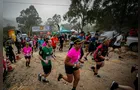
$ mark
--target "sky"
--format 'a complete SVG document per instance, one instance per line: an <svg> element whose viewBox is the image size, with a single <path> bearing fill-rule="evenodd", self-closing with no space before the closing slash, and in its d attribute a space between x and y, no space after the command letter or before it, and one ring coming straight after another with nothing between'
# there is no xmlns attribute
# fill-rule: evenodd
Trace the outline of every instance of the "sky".
<svg viewBox="0 0 140 90"><path fill-rule="evenodd" d="M31 4L34 5L34 6L39 14L39 15L42 19L43 23L44 24L47 19L52 17L54 14L58 14L62 16L67 12L71 3L71 1L69 0L2 0L4 1L3 6L3 17L7 22L5 22L4 23L5 25L9 23L8 22L9 21L10 26L11 24L17 26L16 20L16 16L17 17L19 16L21 11L24 9L24 10L30 6ZM61 22L64 23L66 22Z"/></svg>

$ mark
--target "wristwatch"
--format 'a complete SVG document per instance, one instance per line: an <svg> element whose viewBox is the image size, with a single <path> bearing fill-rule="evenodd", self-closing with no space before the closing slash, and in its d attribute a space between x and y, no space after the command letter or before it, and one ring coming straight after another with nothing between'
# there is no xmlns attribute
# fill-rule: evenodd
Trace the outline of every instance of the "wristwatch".
<svg viewBox="0 0 140 90"><path fill-rule="evenodd" d="M76 64L74 64L73 68L77 67L76 66Z"/></svg>

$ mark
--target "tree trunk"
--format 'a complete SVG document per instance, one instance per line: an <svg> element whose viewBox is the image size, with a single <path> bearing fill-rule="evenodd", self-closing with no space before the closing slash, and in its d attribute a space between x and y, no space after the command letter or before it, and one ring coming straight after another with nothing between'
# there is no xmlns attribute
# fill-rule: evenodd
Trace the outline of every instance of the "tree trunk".
<svg viewBox="0 0 140 90"><path fill-rule="evenodd" d="M127 6L128 0L125 1L124 10L123 8L120 20L120 32L122 27L123 27L124 19L125 19Z"/></svg>

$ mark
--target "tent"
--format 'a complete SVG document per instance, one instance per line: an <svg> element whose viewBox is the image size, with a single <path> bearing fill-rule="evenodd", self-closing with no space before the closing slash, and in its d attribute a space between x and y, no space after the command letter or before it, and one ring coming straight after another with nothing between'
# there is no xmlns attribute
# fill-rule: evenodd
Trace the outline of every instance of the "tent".
<svg viewBox="0 0 140 90"><path fill-rule="evenodd" d="M61 26L60 29L60 33L71 33L71 30L69 30L63 29L65 28Z"/></svg>

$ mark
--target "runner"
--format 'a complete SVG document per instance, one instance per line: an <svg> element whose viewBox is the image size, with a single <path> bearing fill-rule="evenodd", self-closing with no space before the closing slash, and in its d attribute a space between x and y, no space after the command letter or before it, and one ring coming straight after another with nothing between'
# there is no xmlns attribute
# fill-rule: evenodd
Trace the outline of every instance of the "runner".
<svg viewBox="0 0 140 90"><path fill-rule="evenodd" d="M84 37L85 34L83 30L78 37L77 35L77 39L78 38L84 42L85 42ZM84 46L82 44L81 50L81 54L80 58L81 60L84 55L84 52L82 47Z"/></svg>
<svg viewBox="0 0 140 90"><path fill-rule="evenodd" d="M5 49L6 53L6 57L8 57L11 62L12 64L14 59L15 64L16 62L15 55L13 51L13 48L9 41L7 41L6 44Z"/></svg>
<svg viewBox="0 0 140 90"><path fill-rule="evenodd" d="M96 49L97 43L97 35L94 36L96 37L92 37L89 42L89 45L88 52L84 58L86 60L88 60L87 57L90 53L91 56L92 54Z"/></svg>
<svg viewBox="0 0 140 90"><path fill-rule="evenodd" d="M94 59L96 63L96 67L92 67L93 71L94 71L94 75L95 75L100 78L100 75L98 75L98 72L100 68L104 66L104 60L109 60L107 59L109 58L105 57L108 53L108 50L109 40L104 40L102 44L99 45L93 55Z"/></svg>
<svg viewBox="0 0 140 90"><path fill-rule="evenodd" d="M52 62L51 64L52 55L53 51L52 53L51 40L47 39L46 38L47 46L43 47L42 50L39 51L39 58L41 61L41 63L43 68L44 74L38 74L38 80L41 81L46 82L50 82L45 78L48 77L51 72L52 68Z"/></svg>
<svg viewBox="0 0 140 90"><path fill-rule="evenodd" d="M64 34L63 34L59 37L60 45L59 51L63 51L63 44L65 40Z"/></svg>
<svg viewBox="0 0 140 90"><path fill-rule="evenodd" d="M30 47L28 42L27 42L25 47L24 47L22 51L24 54L26 61L26 67L30 67L30 61L32 52L32 48Z"/></svg>
<svg viewBox="0 0 140 90"><path fill-rule="evenodd" d="M135 87L135 89L132 88L132 87L124 85L122 85L115 81L113 81L111 85L110 90L115 90L119 88L125 90L138 90L138 74L137 72L136 78L133 83ZM132 74L133 72L138 70L138 65L134 66L132 66L131 71Z"/></svg>
<svg viewBox="0 0 140 90"><path fill-rule="evenodd" d="M66 81L70 83L72 83L73 79L74 76L74 79L73 86L72 90L76 90L76 88L80 79L80 69L79 71L80 66L80 62L83 63L85 63L81 60L80 59L80 51L81 45L82 43L80 39L76 38L74 41L74 47L73 47L68 51L65 61L65 69L67 76L63 76L62 74L59 74L58 79L59 82L62 77L65 81Z"/></svg>
<svg viewBox="0 0 140 90"><path fill-rule="evenodd" d="M56 35L54 35L51 39L52 43L53 51L54 56L57 57L55 55L55 51L58 41L58 39Z"/></svg>
<svg viewBox="0 0 140 90"><path fill-rule="evenodd" d="M113 46L113 49L109 52L115 51L113 50L117 48L119 50L119 54L122 54L121 53L121 44L123 40L124 33L122 31L119 36L117 36L116 40ZM120 55L119 56L119 58L122 58Z"/></svg>
<svg viewBox="0 0 140 90"><path fill-rule="evenodd" d="M33 56L33 45L34 47L33 43L33 39L30 39L29 43L31 44L29 44L32 49L32 58Z"/></svg>
<svg viewBox="0 0 140 90"><path fill-rule="evenodd" d="M38 39L39 48L41 48L43 43L44 43L44 39L41 37L39 41Z"/></svg>

